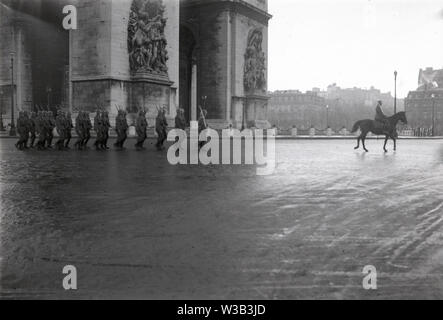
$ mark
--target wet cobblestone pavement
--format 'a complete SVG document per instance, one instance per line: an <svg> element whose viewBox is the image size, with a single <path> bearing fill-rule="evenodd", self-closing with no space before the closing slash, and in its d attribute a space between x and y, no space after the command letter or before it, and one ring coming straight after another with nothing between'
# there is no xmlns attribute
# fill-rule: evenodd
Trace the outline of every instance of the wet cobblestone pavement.
<svg viewBox="0 0 443 320"><path fill-rule="evenodd" d="M59 152L17 151L11 139L0 139L1 165L0 179L1 195L0 234L0 298L142 298L205 299L222 298L243 299L374 298L383 299L406 298L443 298L443 141L400 140L397 153L383 154L381 141L368 141L369 154L353 150L356 141L277 141L277 170L270 176L257 176L253 166L170 166L164 153L155 152L152 145L140 152L133 150L131 141L127 151L96 152L92 150ZM62 267L76 265L78 273L78 291L64 291L62 287ZM378 272L378 291L365 291L362 287L364 265L374 265Z"/></svg>

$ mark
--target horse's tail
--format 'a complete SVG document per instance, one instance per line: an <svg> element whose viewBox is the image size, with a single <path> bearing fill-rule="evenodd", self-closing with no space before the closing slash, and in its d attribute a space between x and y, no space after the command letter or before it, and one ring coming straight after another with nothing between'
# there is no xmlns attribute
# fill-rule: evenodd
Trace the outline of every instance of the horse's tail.
<svg viewBox="0 0 443 320"><path fill-rule="evenodd" d="M351 133L354 133L359 129L362 122L363 121L357 121L354 125L352 129Z"/></svg>

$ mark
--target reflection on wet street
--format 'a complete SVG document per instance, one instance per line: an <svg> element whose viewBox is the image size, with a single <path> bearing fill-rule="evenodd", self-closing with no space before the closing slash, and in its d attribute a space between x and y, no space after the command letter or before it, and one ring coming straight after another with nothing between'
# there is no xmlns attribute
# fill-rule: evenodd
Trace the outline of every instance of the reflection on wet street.
<svg viewBox="0 0 443 320"><path fill-rule="evenodd" d="M1 162L0 182L1 192L0 235L1 282L0 297L73 298L177 298L181 299L246 298L256 299L357 298L443 298L443 141L400 140L397 152L382 153L382 141L368 140L369 154L353 150L356 141L345 140L299 141L277 141L277 169L272 176L257 176L254 166L170 166L164 153L157 153L152 146L141 152L130 149L123 151L18 152L9 138L0 142ZM73 264L78 269L78 291L64 291L62 287L62 267ZM375 265L378 273L378 290L366 291L362 287L364 265Z"/></svg>

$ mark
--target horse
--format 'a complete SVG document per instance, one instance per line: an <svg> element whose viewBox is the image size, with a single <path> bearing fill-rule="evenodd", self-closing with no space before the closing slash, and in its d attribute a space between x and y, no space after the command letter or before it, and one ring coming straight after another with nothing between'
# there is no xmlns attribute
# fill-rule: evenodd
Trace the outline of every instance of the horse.
<svg viewBox="0 0 443 320"><path fill-rule="evenodd" d="M363 148L367 153L368 151L365 145L365 141L368 133L371 132L377 135L385 135L385 140L383 148L385 152L389 152L386 148L387 143L390 137L394 142L394 152L396 149L396 140L398 136L396 129L396 127L399 121L405 124L407 124L406 112L400 112L387 118L387 125L374 120L369 119L357 121L353 126L352 133L355 133L360 127L361 133L357 140L357 146L353 149L357 150L360 146L360 141L361 139Z"/></svg>

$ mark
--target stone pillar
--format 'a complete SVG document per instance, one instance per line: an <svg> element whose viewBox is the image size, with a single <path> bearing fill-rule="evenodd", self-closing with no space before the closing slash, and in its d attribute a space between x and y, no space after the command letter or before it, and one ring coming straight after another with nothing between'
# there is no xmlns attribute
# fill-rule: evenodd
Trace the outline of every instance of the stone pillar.
<svg viewBox="0 0 443 320"><path fill-rule="evenodd" d="M19 111L23 110L28 111L32 110L32 90L31 43L32 39L29 39L27 30L29 26L22 13L15 11L4 5L0 5L0 79L0 87L3 94L1 96L5 123L10 123L11 115L11 94L14 94L14 114L16 122ZM13 55L13 76L11 72L11 52ZM12 88L12 75L14 82L14 88Z"/></svg>

